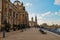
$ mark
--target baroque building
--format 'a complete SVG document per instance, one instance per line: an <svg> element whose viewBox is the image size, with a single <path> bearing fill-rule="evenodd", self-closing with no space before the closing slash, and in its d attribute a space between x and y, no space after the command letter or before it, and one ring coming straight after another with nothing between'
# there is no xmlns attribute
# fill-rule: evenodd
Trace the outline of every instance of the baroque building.
<svg viewBox="0 0 60 40"><path fill-rule="evenodd" d="M11 3L10 0L0 0L0 5L1 3L0 8L0 16L1 14L0 19L0 27L1 29L2 25L5 21L10 24L11 24L11 29L13 26L14 25L24 25L26 27L30 26L29 25L29 20L27 11L25 10L25 6L23 6L23 3L19 2L21 1L15 0L14 3Z"/></svg>
<svg viewBox="0 0 60 40"><path fill-rule="evenodd" d="M38 26L37 21L37 16L35 16L35 21L33 21L33 17L32 17L30 22L29 20L29 26L32 27L37 27Z"/></svg>
<svg viewBox="0 0 60 40"><path fill-rule="evenodd" d="M29 20L27 11L25 11L25 7L22 5L24 4L17 0L14 2L14 4L17 8L19 10L19 14L17 18L18 18L17 22L18 21L20 22L18 24L26 26L30 25L29 24Z"/></svg>

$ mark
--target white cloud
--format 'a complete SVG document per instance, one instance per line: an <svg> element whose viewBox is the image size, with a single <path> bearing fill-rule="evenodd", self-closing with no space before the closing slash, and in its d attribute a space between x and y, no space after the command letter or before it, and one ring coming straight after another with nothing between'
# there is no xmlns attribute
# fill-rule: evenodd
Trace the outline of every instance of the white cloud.
<svg viewBox="0 0 60 40"><path fill-rule="evenodd" d="M42 17L49 16L53 15L52 14L49 10L48 12L41 14Z"/></svg>
<svg viewBox="0 0 60 40"><path fill-rule="evenodd" d="M55 12L55 16L56 15L60 16L60 10L57 12Z"/></svg>
<svg viewBox="0 0 60 40"><path fill-rule="evenodd" d="M32 3L27 3L26 2L25 7L29 7L32 6Z"/></svg>
<svg viewBox="0 0 60 40"><path fill-rule="evenodd" d="M55 0L54 4L59 5L60 5L60 0Z"/></svg>
<svg viewBox="0 0 60 40"><path fill-rule="evenodd" d="M40 24L47 23L48 21L44 18L45 16L40 15L39 17L37 14L38 24ZM51 22L49 22L49 23L50 23Z"/></svg>

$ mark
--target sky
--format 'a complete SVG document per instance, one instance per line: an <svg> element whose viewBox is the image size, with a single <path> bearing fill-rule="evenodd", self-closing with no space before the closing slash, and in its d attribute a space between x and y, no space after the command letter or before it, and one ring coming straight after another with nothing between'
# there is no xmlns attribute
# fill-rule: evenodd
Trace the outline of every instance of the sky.
<svg viewBox="0 0 60 40"><path fill-rule="evenodd" d="M48 25L51 25L51 24L59 24L60 25L60 0L19 0L19 1L24 3L25 8L29 15L29 20L31 20L31 17L33 17L35 19L35 16L37 16L38 24L47 23ZM11 0L12 4L15 0ZM34 21L35 21L35 20Z"/></svg>

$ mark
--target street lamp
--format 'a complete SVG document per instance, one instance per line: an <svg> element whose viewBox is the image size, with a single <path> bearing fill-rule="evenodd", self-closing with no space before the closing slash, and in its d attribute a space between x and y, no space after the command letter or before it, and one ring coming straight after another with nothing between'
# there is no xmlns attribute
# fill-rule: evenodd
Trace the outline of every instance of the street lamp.
<svg viewBox="0 0 60 40"><path fill-rule="evenodd" d="M3 38L5 38L5 26L7 22L6 21L6 15L4 15L4 22L2 23L3 31Z"/></svg>
<svg viewBox="0 0 60 40"><path fill-rule="evenodd" d="M3 38L5 38L5 26L3 22L2 26L3 30Z"/></svg>

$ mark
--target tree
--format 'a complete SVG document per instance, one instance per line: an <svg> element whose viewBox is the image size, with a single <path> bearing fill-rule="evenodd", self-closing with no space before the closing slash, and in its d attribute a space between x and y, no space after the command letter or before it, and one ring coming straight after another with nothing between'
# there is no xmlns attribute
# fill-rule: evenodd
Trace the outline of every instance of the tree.
<svg viewBox="0 0 60 40"><path fill-rule="evenodd" d="M47 23L44 23L40 26L44 27L48 27Z"/></svg>

